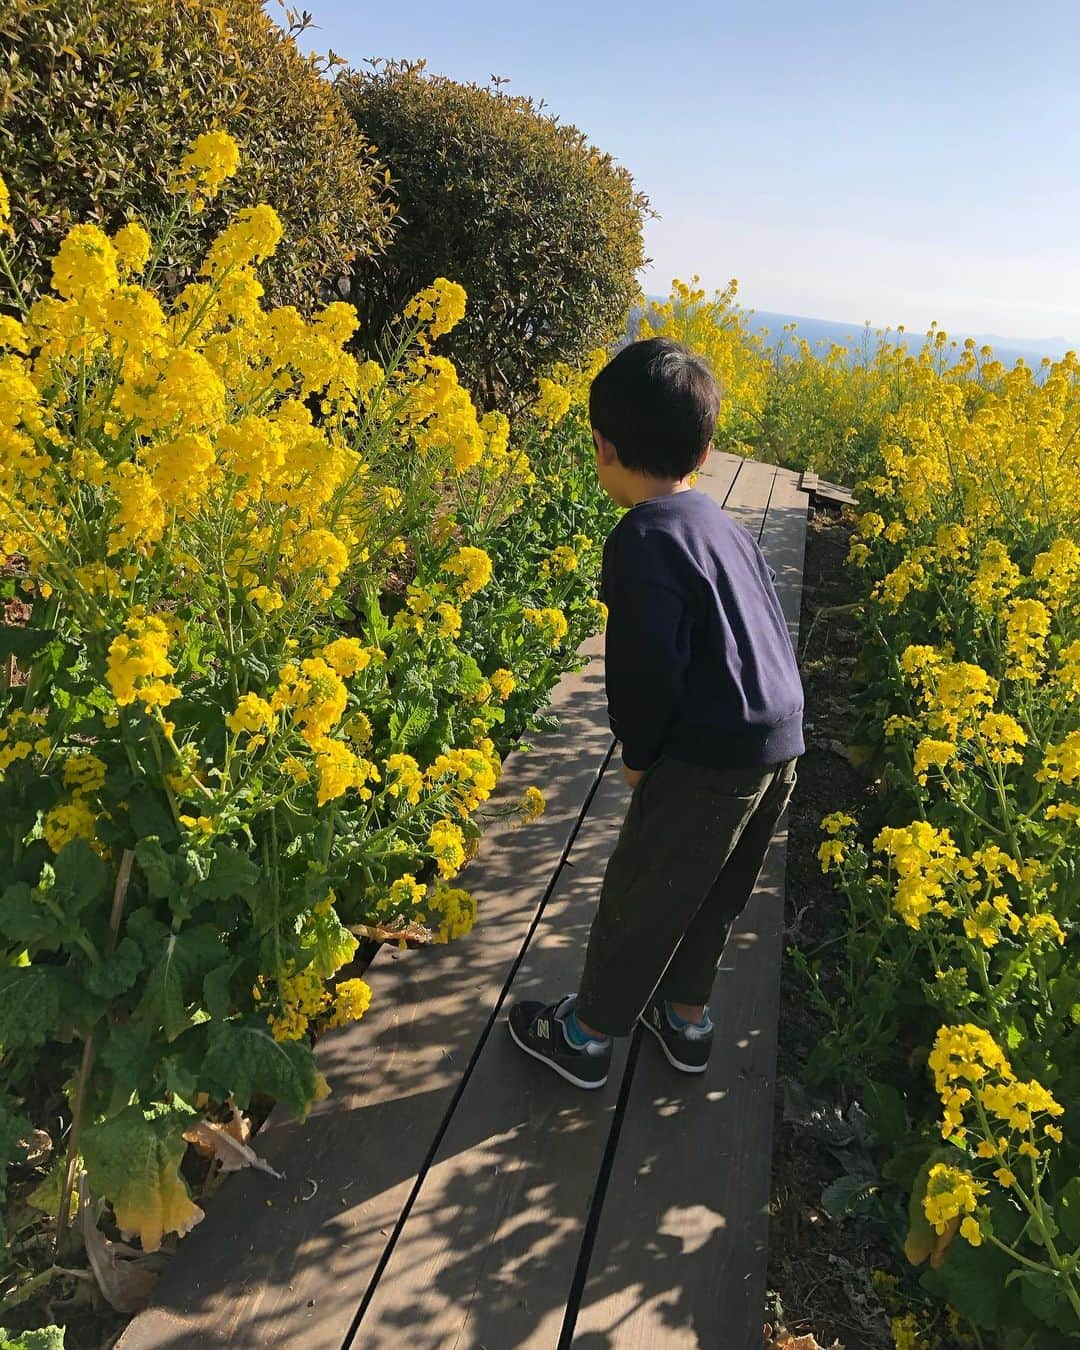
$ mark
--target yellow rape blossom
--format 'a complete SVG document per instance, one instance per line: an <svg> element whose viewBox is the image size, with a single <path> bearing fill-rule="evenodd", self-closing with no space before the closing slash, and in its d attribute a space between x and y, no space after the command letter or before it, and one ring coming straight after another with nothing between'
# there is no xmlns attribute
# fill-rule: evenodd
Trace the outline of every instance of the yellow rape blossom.
<svg viewBox="0 0 1080 1350"><path fill-rule="evenodd" d="M466 935L471 931L475 923L477 908L475 898L465 890L438 885L430 894L427 901L428 907L441 917L434 940L438 943L444 943Z"/></svg>
<svg viewBox="0 0 1080 1350"><path fill-rule="evenodd" d="M970 1172L938 1162L931 1167L923 1205L925 1216L938 1234L943 1234L952 1220L974 1213L981 1196L987 1193L989 1187L975 1178Z"/></svg>
<svg viewBox="0 0 1080 1350"><path fill-rule="evenodd" d="M278 213L270 205L261 204L241 209L210 246L201 272L213 279L220 279L226 271L265 260L274 253L282 237L283 229Z"/></svg>
<svg viewBox="0 0 1080 1350"><path fill-rule="evenodd" d="M75 754L64 762L63 783L76 797L88 795L97 791L104 785L107 769L106 763L92 753Z"/></svg>
<svg viewBox="0 0 1080 1350"><path fill-rule="evenodd" d="M151 250L151 238L142 225L135 221L129 221L117 231L112 240L120 270L127 275L142 273L149 259Z"/></svg>
<svg viewBox="0 0 1080 1350"><path fill-rule="evenodd" d="M550 641L553 646L557 646L566 635L568 631L568 624L565 616L560 609L550 607L541 609L531 608L525 608L523 617L527 623L539 629Z"/></svg>
<svg viewBox="0 0 1080 1350"><path fill-rule="evenodd" d="M440 876L447 878L453 877L461 868L465 860L464 836L462 830L450 820L444 818L433 825L429 833L428 846L435 860Z"/></svg>
<svg viewBox="0 0 1080 1350"><path fill-rule="evenodd" d="M339 982L334 989L333 1009L327 1023L328 1027L336 1027L361 1019L370 1006L372 995L371 987L362 979L355 978Z"/></svg>
<svg viewBox="0 0 1080 1350"><path fill-rule="evenodd" d="M570 389L546 377L541 377L537 382L538 393L532 407L533 414L548 431L558 424L568 413L572 404L572 394Z"/></svg>
<svg viewBox="0 0 1080 1350"><path fill-rule="evenodd" d="M235 735L245 731L251 735L274 727L276 715L269 702L254 693L247 693L240 698L236 708L226 719L226 725Z"/></svg>
<svg viewBox="0 0 1080 1350"><path fill-rule="evenodd" d="M82 224L73 227L64 238L52 263L52 281L54 289L65 299L83 303L98 301L119 285L117 252L112 242L96 225Z"/></svg>
<svg viewBox="0 0 1080 1350"><path fill-rule="evenodd" d="M387 783L387 793L394 798L404 798L409 805L415 805L419 803L424 782L424 778L419 765L413 756L401 752L387 756L384 766Z"/></svg>
<svg viewBox="0 0 1080 1350"><path fill-rule="evenodd" d="M492 673L488 678L489 683L495 695L500 702L505 702L516 687L516 681L512 673L503 667Z"/></svg>
<svg viewBox="0 0 1080 1350"><path fill-rule="evenodd" d="M897 875L894 902L896 911L907 925L916 931L937 900L944 899L944 886L951 878L959 851L949 831L936 829L926 821L917 821L906 827L887 827L880 831L874 843L876 849L889 855Z"/></svg>
<svg viewBox="0 0 1080 1350"><path fill-rule="evenodd" d="M97 817L83 797L77 796L69 802L59 804L46 813L43 822L43 833L47 844L54 854L59 853L66 844L75 839L95 839Z"/></svg>
<svg viewBox="0 0 1080 1350"><path fill-rule="evenodd" d="M202 134L194 140L181 160L177 177L178 186L196 198L201 209L202 199L213 199L228 179L235 175L240 163L239 148L234 138L225 132L219 130Z"/></svg>
<svg viewBox="0 0 1080 1350"><path fill-rule="evenodd" d="M488 584L492 575L492 564L489 556L483 549L467 546L459 549L444 565L444 569L454 580L460 600L467 600Z"/></svg>
<svg viewBox="0 0 1080 1350"><path fill-rule="evenodd" d="M465 315L467 299L463 286L440 276L432 285L419 292L405 307L404 316L415 320L426 332L426 337L433 341L451 331Z"/></svg>
<svg viewBox="0 0 1080 1350"><path fill-rule="evenodd" d="M327 644L322 650L322 657L338 675L344 678L350 678L363 671L370 665L373 658L373 650L354 638L340 637Z"/></svg>
<svg viewBox="0 0 1080 1350"><path fill-rule="evenodd" d="M107 678L118 705L124 708L140 700L146 708L162 707L180 696L180 690L166 681L176 672L168 657L169 637L165 623L159 618L151 617L129 619L123 633L114 638L108 651Z"/></svg>
<svg viewBox="0 0 1080 1350"><path fill-rule="evenodd" d="M519 808L521 817L523 823L529 823L543 815L546 810L546 801L540 789L535 786L531 786L525 789Z"/></svg>
<svg viewBox="0 0 1080 1350"><path fill-rule="evenodd" d="M955 742L924 737L916 747L914 759L914 770L919 783L923 785L927 783L929 768L934 767L944 770L954 761L957 751Z"/></svg>

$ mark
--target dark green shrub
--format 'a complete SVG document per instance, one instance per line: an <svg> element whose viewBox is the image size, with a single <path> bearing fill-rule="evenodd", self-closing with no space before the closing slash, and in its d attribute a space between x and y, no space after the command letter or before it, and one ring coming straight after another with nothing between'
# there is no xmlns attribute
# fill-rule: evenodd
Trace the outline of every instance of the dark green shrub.
<svg viewBox="0 0 1080 1350"><path fill-rule="evenodd" d="M392 173L400 209L398 227L386 256L360 261L354 272L351 297L364 321L362 332L379 333L412 294L441 274L464 285L470 298L466 318L445 342L445 350L486 407L513 403L553 361L575 361L619 331L638 289L636 274L644 262L642 230L649 204L626 170L589 144L582 132L547 115L529 98L425 73L423 63L374 63L370 71L343 73L337 83L357 124Z"/></svg>
<svg viewBox="0 0 1080 1350"><path fill-rule="evenodd" d="M306 305L323 277L338 275L354 258L378 252L388 237L392 213L382 171L323 74L325 64L303 56L290 35L265 16L255 0L0 0L0 168L10 188L19 267L37 288L50 285L47 261L70 225L87 219L110 231L130 215L151 218L172 208L166 180L189 142L201 132L221 128L237 138L242 154L241 170L203 215L183 221L165 259L183 283L211 237L238 206L264 200L279 210L286 236L268 275L273 298Z"/></svg>

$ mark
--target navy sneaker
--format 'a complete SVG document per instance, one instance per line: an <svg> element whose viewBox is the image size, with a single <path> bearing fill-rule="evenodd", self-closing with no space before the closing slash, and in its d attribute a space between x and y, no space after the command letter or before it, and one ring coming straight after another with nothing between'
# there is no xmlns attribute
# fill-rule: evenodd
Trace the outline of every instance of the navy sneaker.
<svg viewBox="0 0 1080 1350"><path fill-rule="evenodd" d="M713 1041L713 1025L706 1012L704 1026L685 1023L677 1027L670 1017L666 1001L653 996L638 1020L656 1039L670 1064L683 1073L700 1074L706 1070Z"/></svg>
<svg viewBox="0 0 1080 1350"><path fill-rule="evenodd" d="M576 996L571 995L555 1003L546 1005L538 1001L519 1002L511 1008L507 1021L509 1033L516 1045L527 1054L541 1061L566 1080L583 1089L603 1088L607 1080L612 1056L611 1038L601 1040L589 1039L580 1048L569 1040L563 1020L573 1009Z"/></svg>

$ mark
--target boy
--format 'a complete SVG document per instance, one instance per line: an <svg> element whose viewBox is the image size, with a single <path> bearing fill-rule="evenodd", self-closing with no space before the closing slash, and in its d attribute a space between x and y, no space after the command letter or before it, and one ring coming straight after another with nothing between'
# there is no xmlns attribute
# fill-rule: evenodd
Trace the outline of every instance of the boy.
<svg viewBox="0 0 1080 1350"><path fill-rule="evenodd" d="M633 793L619 840L608 863L578 993L549 1004L525 1001L512 1007L507 1026L516 1045L580 1088L600 1088L606 1083L614 1036L627 1035L639 1017L676 1070L704 1073L714 1036L706 1004L729 931L754 889L769 843L795 783L795 762L803 752L803 692L786 624L773 585L774 578L751 535L687 482L707 456L721 400L708 365L679 342L657 337L625 346L596 377L589 396L599 482L617 504L628 509L605 543L601 595L610 609L606 637L606 683L611 727L622 744L623 772Z"/></svg>

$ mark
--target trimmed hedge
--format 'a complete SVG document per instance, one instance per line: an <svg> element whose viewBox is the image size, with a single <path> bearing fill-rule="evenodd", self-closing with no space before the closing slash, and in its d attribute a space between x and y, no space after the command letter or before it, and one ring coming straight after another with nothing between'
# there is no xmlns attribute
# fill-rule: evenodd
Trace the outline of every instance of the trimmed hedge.
<svg viewBox="0 0 1080 1350"><path fill-rule="evenodd" d="M445 342L445 350L485 407L512 406L553 361L576 362L621 331L629 307L640 292L636 275L645 262L642 231L650 207L627 170L591 145L580 131L546 114L533 99L425 73L424 63L378 62L369 70L343 72L337 83L360 131L369 139L392 174L400 208L398 227L385 257L361 260L354 273L350 298L363 316L363 334L380 333L411 295L441 274L462 283L470 298L466 318Z"/></svg>
<svg viewBox="0 0 1080 1350"><path fill-rule="evenodd" d="M11 193L18 273L38 289L50 286L48 261L72 223L89 220L111 231L133 213L150 220L172 209L167 175L196 134L220 127L240 143L242 169L207 211L177 228L164 259L177 285L187 282L205 247L239 206L265 201L277 208L285 227L285 240L266 278L272 299L308 307L324 278L337 276L357 258L375 254L388 240L393 212L383 172L324 75L327 63L303 56L291 36L263 14L259 0L6 0L0 8L0 162Z"/></svg>

